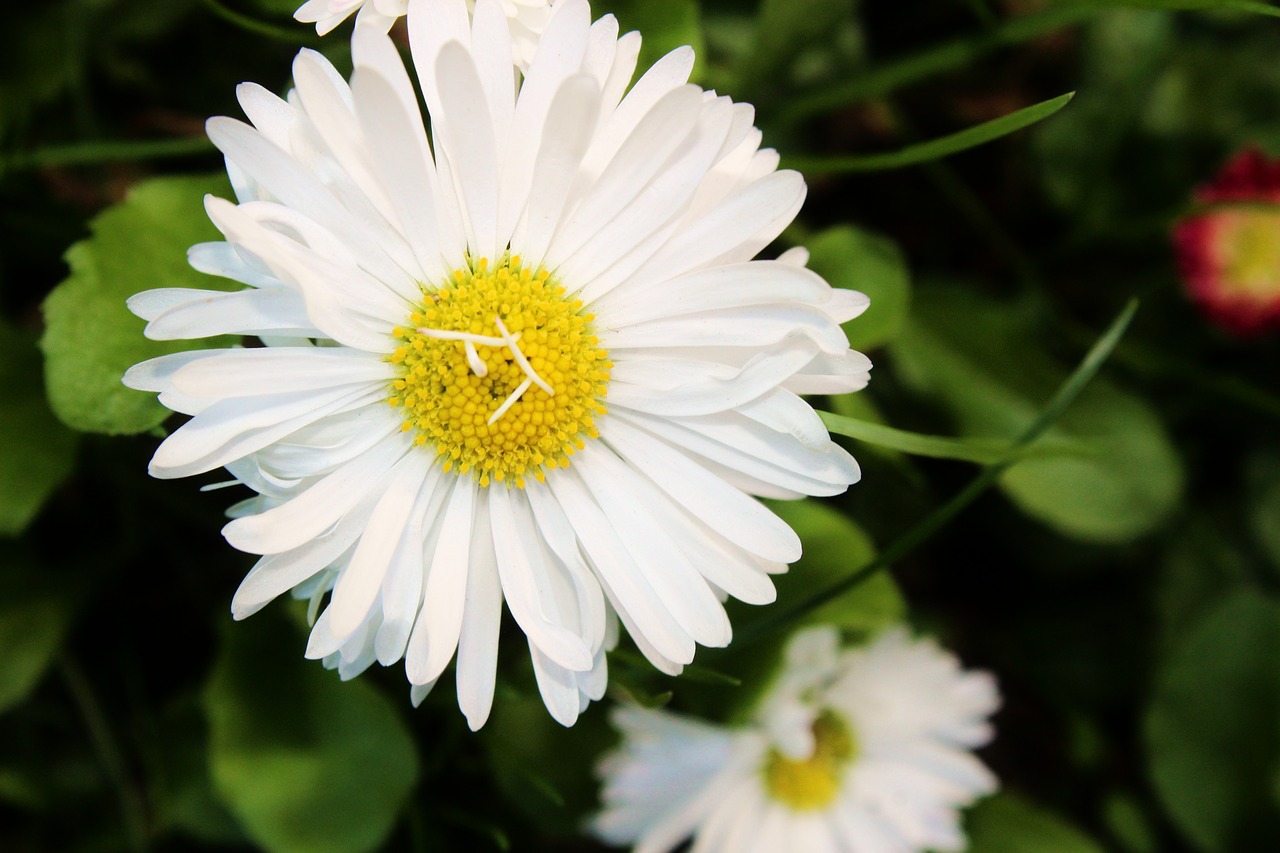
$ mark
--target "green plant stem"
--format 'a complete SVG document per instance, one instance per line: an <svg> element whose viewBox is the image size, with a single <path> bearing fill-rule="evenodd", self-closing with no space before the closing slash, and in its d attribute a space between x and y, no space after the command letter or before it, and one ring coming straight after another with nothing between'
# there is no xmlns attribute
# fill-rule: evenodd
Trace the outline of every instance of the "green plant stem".
<svg viewBox="0 0 1280 853"><path fill-rule="evenodd" d="M175 139L115 141L96 141L47 146L14 155L2 163L4 167L12 169L44 168L89 165L108 162L173 158L212 153L216 150L210 141L203 137L187 137Z"/></svg>
<svg viewBox="0 0 1280 853"><path fill-rule="evenodd" d="M904 534L892 542L877 556L845 577L820 590L787 609L775 612L746 626L737 635L737 644L752 642L801 618L851 590L897 562L930 539L997 481L1004 472L1019 460L1015 453L1043 435L1077 398L1117 347L1137 310L1137 301L1131 301L1096 342L1073 372L1059 388L1034 421L1011 445L1011 456L986 468L955 496L926 516Z"/></svg>
<svg viewBox="0 0 1280 853"><path fill-rule="evenodd" d="M128 775L123 754L91 685L78 666L72 659L64 655L59 661L58 669L72 699L85 724L95 751L110 782L116 792L130 851L146 851L150 849L145 806Z"/></svg>

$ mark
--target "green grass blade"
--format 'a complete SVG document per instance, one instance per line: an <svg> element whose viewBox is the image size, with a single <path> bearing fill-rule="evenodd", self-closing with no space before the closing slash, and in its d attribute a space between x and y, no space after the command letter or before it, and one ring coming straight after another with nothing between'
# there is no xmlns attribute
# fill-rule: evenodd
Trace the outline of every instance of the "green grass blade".
<svg viewBox="0 0 1280 853"><path fill-rule="evenodd" d="M810 175L896 169L932 161L981 145L1023 129L1058 112L1075 96L1071 92L944 137L913 145L897 151L861 156L804 158L786 158L784 165Z"/></svg>
<svg viewBox="0 0 1280 853"><path fill-rule="evenodd" d="M917 456L967 462L983 465L992 465L1033 456L1075 454L1088 452L1086 448L1060 443L1049 446L1016 447L1010 442L1001 440L963 439L922 434L824 411L817 412L831 433L881 447Z"/></svg>

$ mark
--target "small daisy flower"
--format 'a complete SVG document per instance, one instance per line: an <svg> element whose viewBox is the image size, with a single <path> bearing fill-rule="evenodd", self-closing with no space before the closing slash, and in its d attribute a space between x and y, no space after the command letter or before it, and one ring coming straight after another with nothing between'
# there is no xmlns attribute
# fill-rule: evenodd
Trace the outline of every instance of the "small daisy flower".
<svg viewBox="0 0 1280 853"><path fill-rule="evenodd" d="M325 605L311 632L307 653L351 678L373 663L403 662L417 703L456 657L458 703L475 729L491 709L503 602L526 637L539 690L553 717L567 726L606 688L606 653L624 627L655 667L675 675L699 645L724 646L732 637L723 597L764 605L775 598L771 577L800 556L800 540L757 499L839 494L859 477L858 467L799 394L852 392L867 383L869 361L849 348L840 325L866 308L864 295L830 288L794 250L776 261L751 260L794 218L805 196L804 181L761 145L751 109L687 83L694 56L687 48L673 52L631 84L640 42L608 16L592 24L586 0L559 0L526 77L512 75L510 31L499 0L479 0L472 19L462 0L410 0L409 38L430 128L401 57L380 27L356 25L350 84L317 52L300 52L287 100L249 83L238 94L251 123L212 118L208 134L223 152L239 203L209 197L207 211L227 240L191 249L194 267L249 286L233 293L171 289L140 293L129 302L155 339L254 335L264 346L180 353L135 365L124 380L191 418L157 449L149 471L160 478L192 477L223 467L258 494L235 507L223 534L235 548L262 556L234 596L232 613L243 619L286 591Z"/></svg>
<svg viewBox="0 0 1280 853"><path fill-rule="evenodd" d="M996 789L996 777L969 751L988 743L993 734L987 719L999 705L995 683L987 673L962 671L956 659L929 640L912 639L904 629L889 630L865 648L841 651L836 628L813 628L796 635L787 648L783 672L747 727L730 730L663 711L621 706L613 714L624 743L601 761L603 811L593 820L595 833L612 844L633 844L637 853L663 853L692 836L694 853L739 853L743 851L830 851L834 853L910 853L914 851L960 851L966 847L957 810Z"/></svg>
<svg viewBox="0 0 1280 853"><path fill-rule="evenodd" d="M1280 205L1280 159L1270 160L1257 148L1249 148L1233 157L1212 181L1196 191L1197 203L1224 206L1183 220L1175 228L1173 238L1181 276L1192 299L1211 320L1236 336L1249 337L1280 329L1280 207L1267 207Z"/></svg>
<svg viewBox="0 0 1280 853"><path fill-rule="evenodd" d="M326 35L359 9L365 22L389 29L395 20L407 13L409 0L308 0L295 12L294 19L306 23L315 23L318 35ZM522 70L526 69L531 61L539 39L550 17L551 6L554 0L501 0L501 5L510 25L514 64ZM474 12L475 0L467 0L468 11Z"/></svg>

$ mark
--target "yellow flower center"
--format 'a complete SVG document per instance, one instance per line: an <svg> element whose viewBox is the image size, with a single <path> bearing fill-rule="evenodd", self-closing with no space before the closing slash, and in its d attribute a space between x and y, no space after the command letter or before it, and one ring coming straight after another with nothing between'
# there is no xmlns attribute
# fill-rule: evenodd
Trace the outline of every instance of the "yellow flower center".
<svg viewBox="0 0 1280 853"><path fill-rule="evenodd" d="M770 751L764 766L765 787L770 796L797 811L811 811L825 808L836 799L846 766L857 757L858 746L855 735L844 719L828 709L816 718L812 728L815 744L812 755L806 759L798 760L789 758L775 749Z"/></svg>
<svg viewBox="0 0 1280 853"><path fill-rule="evenodd" d="M612 364L591 328L593 317L544 268L525 268L518 256L505 256L493 267L486 258L472 261L438 288L424 287L424 302L394 334L398 345L389 360L399 369L388 403L402 410L405 430L416 430L416 443L434 448L445 469L474 474L483 487L496 480L523 488L527 474L543 481L547 468L568 467L570 456L598 434L593 420L605 411L604 400Z"/></svg>
<svg viewBox="0 0 1280 853"><path fill-rule="evenodd" d="M1225 255L1225 283L1232 291L1245 296L1274 297L1280 294L1280 215L1256 212L1243 212L1231 216L1227 239L1222 247Z"/></svg>

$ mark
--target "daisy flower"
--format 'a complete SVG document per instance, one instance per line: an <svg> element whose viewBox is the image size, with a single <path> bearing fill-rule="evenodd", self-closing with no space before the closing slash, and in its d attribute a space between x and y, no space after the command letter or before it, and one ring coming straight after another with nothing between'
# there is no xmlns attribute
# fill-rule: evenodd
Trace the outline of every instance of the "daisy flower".
<svg viewBox="0 0 1280 853"><path fill-rule="evenodd" d="M395 20L407 13L409 0L308 0L295 12L294 19L306 23L315 23L318 35L326 35L359 9L367 22L389 29ZM539 39L550 17L550 8L554 0L501 0L501 4L510 26L514 62L521 69L527 68ZM475 0L467 0L468 11L474 11Z"/></svg>
<svg viewBox="0 0 1280 853"><path fill-rule="evenodd" d="M1280 329L1280 207L1280 159L1268 159L1260 149L1249 148L1234 156L1212 181L1196 190L1196 202L1219 206L1183 220L1175 228L1173 236L1177 259L1185 285L1193 301L1212 321L1235 335L1249 337Z"/></svg>
<svg viewBox="0 0 1280 853"><path fill-rule="evenodd" d="M997 686L987 673L962 671L956 659L929 640L912 639L904 629L889 630L865 648L840 651L838 630L821 626L799 633L787 647L783 672L746 728L729 729L659 710L619 707L613 714L624 743L600 762L604 808L594 821L595 833L613 844L634 844L637 853L667 852L692 835L694 853L733 853L794 850L815 853L905 853L909 851L958 851L966 848L957 810L996 788L996 778L970 751L992 739L988 718L998 706Z"/></svg>
<svg viewBox="0 0 1280 853"><path fill-rule="evenodd" d="M751 109L687 83L694 56L686 47L669 54L631 85L640 41L607 16L593 24L585 0L559 0L524 79L512 74L510 33L499 0L479 0L472 20L462 0L410 0L409 38L430 132L406 67L380 27L356 26L350 84L316 52L300 52L287 100L245 83L238 97L252 124L215 117L207 132L225 155L238 203L209 197L206 210L227 240L192 248L193 266L249 286L235 293L170 289L140 293L129 302L154 339L255 335L264 346L180 353L138 364L124 380L191 418L160 445L149 468L156 478L188 477L223 468L258 494L235 507L223 534L235 548L262 556L234 596L232 613L242 619L285 591L327 603L311 631L307 653L350 678L372 664L402 661L418 702L456 656L457 701L475 729L491 710L503 601L526 636L539 689L553 718L567 725L605 689L606 653L623 627L654 666L673 675L693 659L696 644L724 646L732 636L722 597L764 605L776 595L770 578L801 554L795 533L756 499L842 493L859 475L857 464L830 437L801 394L849 392L865 385L869 362L850 349L839 325L867 307L862 294L832 289L794 251L775 261L751 260L796 216L806 192L802 179L761 146Z"/></svg>

